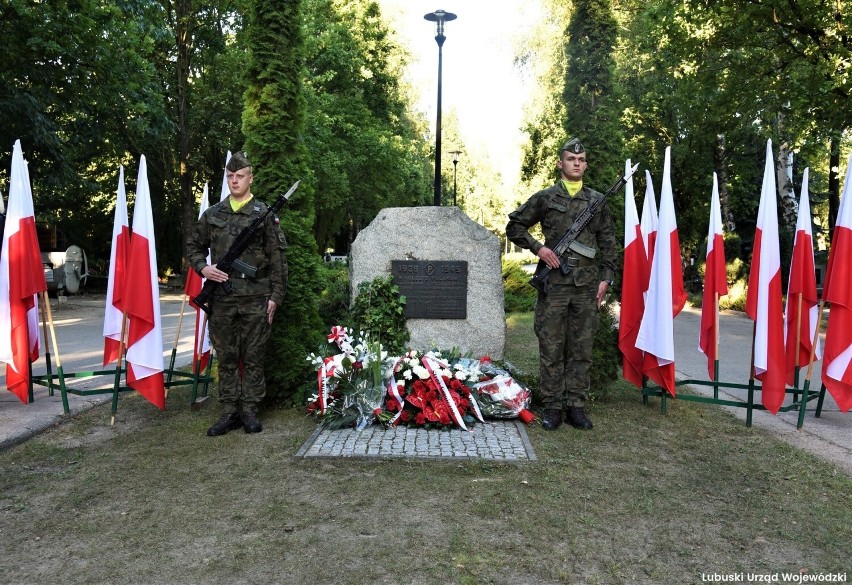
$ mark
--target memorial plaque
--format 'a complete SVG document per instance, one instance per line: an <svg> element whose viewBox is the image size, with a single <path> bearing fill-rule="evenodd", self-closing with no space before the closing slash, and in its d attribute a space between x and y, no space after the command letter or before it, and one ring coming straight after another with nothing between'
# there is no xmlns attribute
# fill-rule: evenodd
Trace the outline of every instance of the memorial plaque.
<svg viewBox="0 0 852 585"><path fill-rule="evenodd" d="M394 283L399 287L400 293L406 297L405 314L406 318L441 319L467 319L468 265L467 261L406 261L392 260L392 274Z"/></svg>

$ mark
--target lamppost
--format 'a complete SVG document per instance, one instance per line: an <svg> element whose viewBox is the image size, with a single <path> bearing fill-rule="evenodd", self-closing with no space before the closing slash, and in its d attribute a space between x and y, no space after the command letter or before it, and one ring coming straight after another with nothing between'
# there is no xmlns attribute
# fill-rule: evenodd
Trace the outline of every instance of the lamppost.
<svg viewBox="0 0 852 585"><path fill-rule="evenodd" d="M456 182L457 174L457 165L459 161L459 156L462 152L458 150L450 151L453 156L452 160L454 167L454 171L453 194L453 202L454 206L457 206L457 196L456 198L457 190L457 186Z"/></svg>
<svg viewBox="0 0 852 585"><path fill-rule="evenodd" d="M425 20L436 23L436 34L435 39L438 45L438 69L437 102L436 141L434 192L433 206L440 206L441 186L441 104L442 82L442 47L446 38L444 35L444 23L451 21L456 19L458 15L439 9L434 12L424 15Z"/></svg>

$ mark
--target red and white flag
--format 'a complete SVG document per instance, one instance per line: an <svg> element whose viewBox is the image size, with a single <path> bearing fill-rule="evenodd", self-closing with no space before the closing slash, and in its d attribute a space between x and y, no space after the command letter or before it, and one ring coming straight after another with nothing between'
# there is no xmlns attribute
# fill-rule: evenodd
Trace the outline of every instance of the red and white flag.
<svg viewBox="0 0 852 585"><path fill-rule="evenodd" d="M643 372L671 395L675 395L674 333L673 320L683 308L687 297L683 284L682 265L670 174L671 170L670 153L671 147L667 147L665 153L664 173L657 230L658 234L651 266L649 285L644 312L635 346L645 352Z"/></svg>
<svg viewBox="0 0 852 585"><path fill-rule="evenodd" d="M0 361L6 363L6 387L24 403L28 403L30 382L30 363L39 358L38 294L47 288L35 224L34 209L28 172L23 156L20 141L14 143L9 186L10 186L0 261Z"/></svg>
<svg viewBox="0 0 852 585"><path fill-rule="evenodd" d="M207 367L211 353L211 345L206 315L198 306L191 302L190 304L195 308L196 315L192 372L203 372ZM205 280L190 266L188 269L184 293L192 300L200 294ZM207 183L205 183L199 213L199 219L209 207L209 196ZM210 264L211 260L209 252L206 263Z"/></svg>
<svg viewBox="0 0 852 585"><path fill-rule="evenodd" d="M120 171L113 228L103 331L104 341L104 351L103 362L104 366L119 359L124 308L125 280L127 265L127 257L131 237L128 217L123 164Z"/></svg>
<svg viewBox="0 0 852 585"><path fill-rule="evenodd" d="M808 366L818 319L818 298L816 282L812 228L808 188L809 168L805 168L803 175L796 229L788 282L788 287L785 311L785 336L787 383L791 385L795 384L795 373L796 367ZM821 360L821 348L818 336L814 353L814 360Z"/></svg>
<svg viewBox="0 0 852 585"><path fill-rule="evenodd" d="M134 209L132 234L127 265L125 310L128 314L129 322L126 359L127 365L127 384L160 409L165 409L163 342L161 323L158 275L156 262L155 237L145 155L141 156Z"/></svg>
<svg viewBox="0 0 852 585"><path fill-rule="evenodd" d="M755 322L754 357L753 367L756 378L762 382L762 403L767 410L776 415L784 400L786 372L784 341L784 315L783 311L780 260L780 251L776 196L776 186L771 144L768 139L760 203L756 227L745 309L748 316Z"/></svg>
<svg viewBox="0 0 852 585"><path fill-rule="evenodd" d="M645 198L643 203L641 219L641 226L646 254L650 262L654 255L654 250L658 226L658 214L656 201L652 178L650 172L646 168L646 185Z"/></svg>
<svg viewBox="0 0 852 585"><path fill-rule="evenodd" d="M624 379L642 389L643 379L643 353L635 344L645 305L644 294L647 289L650 269L646 253L634 196L632 175L625 185L624 261L623 266L621 304L619 322L619 348L622 353L622 367ZM632 166L629 158L625 164L625 175L629 174Z"/></svg>
<svg viewBox="0 0 852 585"><path fill-rule="evenodd" d="M232 155L231 151L227 151L226 157L225 168L220 194L220 201L224 201L230 194L230 190L228 186L227 175L227 165Z"/></svg>
<svg viewBox="0 0 852 585"><path fill-rule="evenodd" d="M704 285L699 340L699 349L707 356L709 379L715 381L715 362L718 358L718 311L717 298L728 294L721 212L717 176L714 171L706 256Z"/></svg>
<svg viewBox="0 0 852 585"><path fill-rule="evenodd" d="M840 207L833 234L823 293L823 300L831 304L825 343L824 360L822 370L822 381L842 411L847 413L852 405L852 263L849 259L852 254L852 153L847 163L847 172Z"/></svg>

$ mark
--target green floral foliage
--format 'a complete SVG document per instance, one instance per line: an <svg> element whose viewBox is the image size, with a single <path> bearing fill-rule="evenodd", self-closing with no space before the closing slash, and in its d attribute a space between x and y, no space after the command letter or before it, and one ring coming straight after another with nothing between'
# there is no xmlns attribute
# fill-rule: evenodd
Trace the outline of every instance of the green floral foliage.
<svg viewBox="0 0 852 585"><path fill-rule="evenodd" d="M369 333L371 339L378 340L389 354L400 354L404 352L410 336L406 323L404 308L406 301L405 297L399 293L399 289L393 282L392 277L376 277L373 281L359 284L358 291L352 310L352 317L355 329Z"/></svg>

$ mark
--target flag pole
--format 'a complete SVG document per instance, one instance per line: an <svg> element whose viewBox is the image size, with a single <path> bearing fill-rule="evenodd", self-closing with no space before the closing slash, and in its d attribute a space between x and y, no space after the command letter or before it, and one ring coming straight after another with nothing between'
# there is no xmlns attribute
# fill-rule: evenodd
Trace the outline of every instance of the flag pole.
<svg viewBox="0 0 852 585"><path fill-rule="evenodd" d="M52 369L50 355L48 332L47 313L44 303L48 302L44 295L45 291L40 292L40 299L41 303L40 307L43 336L45 344L45 350L46 372L48 391L48 396L53 396L54 391L53 386ZM30 382L30 399L33 400L32 391L33 384L31 377Z"/></svg>
<svg viewBox="0 0 852 585"><path fill-rule="evenodd" d="M165 397L168 398L168 394L172 377L172 374L176 358L177 347L179 343L183 319L187 300L187 296L185 293L183 296L175 338L171 354L169 368L166 380L165 389Z"/></svg>
<svg viewBox="0 0 852 585"><path fill-rule="evenodd" d="M123 311L122 316L122 322L119 343L118 354L115 373L111 411L111 426L115 424L115 420L117 411L123 357L125 353L125 341L126 329L128 320L127 313Z"/></svg>
<svg viewBox="0 0 852 585"><path fill-rule="evenodd" d="M796 341L794 357L794 384L793 401L797 400L798 396L798 392L794 389L798 389L799 385L799 378L800 368L798 365L798 358L800 349L801 337L802 305L803 307L803 291L796 294L798 295L797 306L796 333Z"/></svg>
<svg viewBox="0 0 852 585"><path fill-rule="evenodd" d="M201 375L201 357L203 354L206 326L207 328L207 314L202 312L201 318L202 318L200 330L201 334L198 340L194 340L193 367L193 380L191 396L191 410L198 410L202 408L209 397L208 395L207 382L205 382L203 396L199 399L197 395L198 389L199 379ZM212 361L212 351L205 369L209 372Z"/></svg>
<svg viewBox="0 0 852 585"><path fill-rule="evenodd" d="M824 301L820 300L816 325L809 356L809 360L805 378L802 389L802 396L799 410L799 414L797 424L797 430L801 429L803 425L806 410L806 406L809 398L809 389L813 368L820 329L824 306Z"/></svg>
<svg viewBox="0 0 852 585"><path fill-rule="evenodd" d="M752 423L752 416L754 404L755 369L754 367L755 349L757 322L753 321L753 329L751 353L751 357L750 374L748 388L747 413L746 422L747 427L751 427Z"/></svg>
<svg viewBox="0 0 852 585"><path fill-rule="evenodd" d="M69 408L66 389L65 386L63 370L61 362L52 314L47 296L47 291L42 291L42 299L47 316L56 363L61 395L63 403L63 409L65 414L69 413ZM49 369L47 374L50 374Z"/></svg>
<svg viewBox="0 0 852 585"><path fill-rule="evenodd" d="M714 308L715 312L714 335L714 399L718 401L719 393L719 365L720 363L719 356L719 294L717 290L714 294Z"/></svg>

